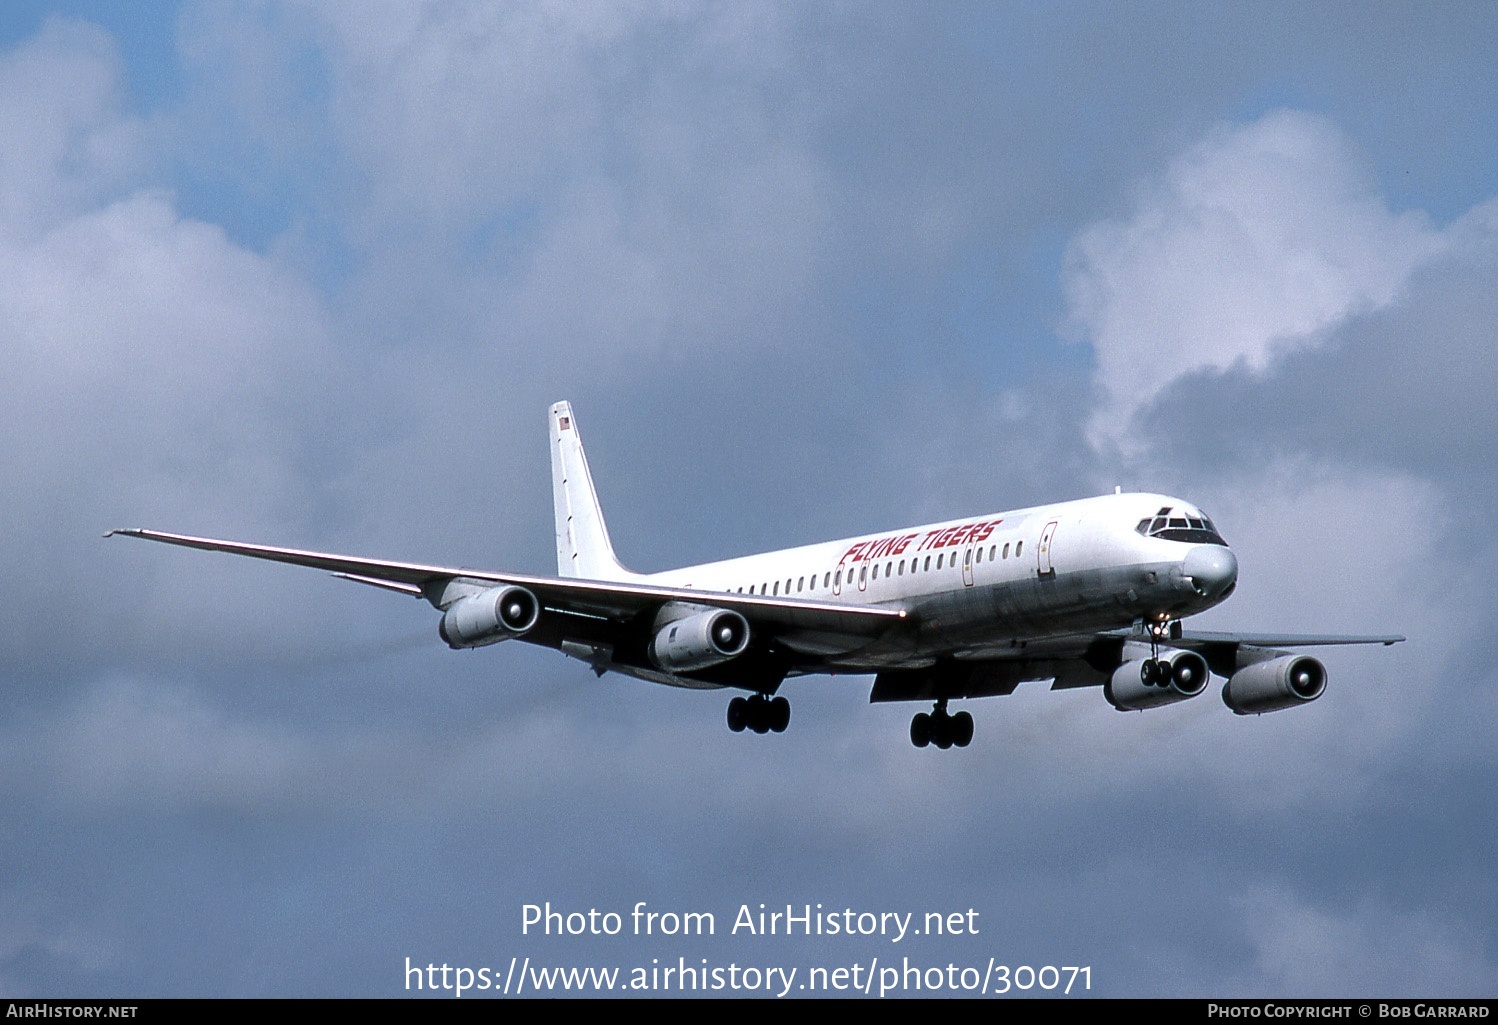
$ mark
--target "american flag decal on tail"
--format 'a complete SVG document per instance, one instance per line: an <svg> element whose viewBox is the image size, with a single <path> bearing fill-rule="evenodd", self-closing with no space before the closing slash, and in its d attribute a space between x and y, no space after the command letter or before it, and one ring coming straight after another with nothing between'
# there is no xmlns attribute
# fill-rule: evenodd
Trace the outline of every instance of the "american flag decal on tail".
<svg viewBox="0 0 1498 1025"><path fill-rule="evenodd" d="M559 430L570 430L570 417L566 416L561 416L559 419Z"/></svg>

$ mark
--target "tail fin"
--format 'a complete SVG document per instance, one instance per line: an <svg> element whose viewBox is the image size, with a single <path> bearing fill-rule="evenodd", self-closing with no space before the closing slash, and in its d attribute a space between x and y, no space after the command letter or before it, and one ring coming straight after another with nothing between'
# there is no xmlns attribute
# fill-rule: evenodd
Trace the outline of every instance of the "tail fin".
<svg viewBox="0 0 1498 1025"><path fill-rule="evenodd" d="M625 580L636 576L621 565L615 557L591 476L576 422L569 402L555 403L550 409L554 503L558 566L559 576L603 580Z"/></svg>

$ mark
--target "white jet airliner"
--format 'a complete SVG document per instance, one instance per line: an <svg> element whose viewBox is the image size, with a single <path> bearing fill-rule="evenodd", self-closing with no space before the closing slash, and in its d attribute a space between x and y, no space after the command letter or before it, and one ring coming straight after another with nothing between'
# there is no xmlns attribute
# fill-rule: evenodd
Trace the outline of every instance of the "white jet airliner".
<svg viewBox="0 0 1498 1025"><path fill-rule="evenodd" d="M452 649L484 646L512 638L560 650L594 668L688 689L735 688L750 692L729 701L726 718L732 731L783 732L790 719L789 701L777 692L786 678L814 674L875 674L870 701L930 701L934 709L914 715L909 732L915 746L967 746L974 732L971 713L947 711L950 701L1010 693L1022 682L1050 680L1054 689L1099 685L1115 709L1141 710L1196 697L1215 673L1226 678L1222 699L1238 715L1280 710L1316 700L1325 690L1326 670L1319 660L1281 649L1309 645L1398 643L1399 636L1251 635L1183 631L1180 620L1221 603L1236 587L1237 559L1208 517L1188 502L1158 494L1121 493L898 530L645 575L630 572L616 560L570 405L562 401L550 409L558 578L369 559L134 529L110 532L326 570L340 577L426 599L442 613L437 632Z"/></svg>

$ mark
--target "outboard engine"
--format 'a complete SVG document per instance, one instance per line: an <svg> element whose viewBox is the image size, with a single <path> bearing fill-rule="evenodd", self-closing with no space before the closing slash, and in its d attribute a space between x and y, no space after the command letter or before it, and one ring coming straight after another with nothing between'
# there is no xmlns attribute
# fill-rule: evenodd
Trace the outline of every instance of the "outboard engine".
<svg viewBox="0 0 1498 1025"><path fill-rule="evenodd" d="M1238 715L1256 714L1279 710L1314 701L1324 693L1326 682L1326 669L1320 661L1310 656L1288 654L1239 669L1224 685L1222 695L1225 704Z"/></svg>
<svg viewBox="0 0 1498 1025"><path fill-rule="evenodd" d="M539 617L540 607L534 594L523 587L508 585L493 588L458 599L447 607L439 623L439 635L453 649L483 646L524 634L534 626Z"/></svg>

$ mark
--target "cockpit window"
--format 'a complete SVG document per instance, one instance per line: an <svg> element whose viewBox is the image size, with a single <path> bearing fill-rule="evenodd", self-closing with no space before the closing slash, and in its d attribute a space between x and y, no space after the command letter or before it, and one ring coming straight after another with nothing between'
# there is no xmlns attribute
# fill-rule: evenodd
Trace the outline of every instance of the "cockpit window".
<svg viewBox="0 0 1498 1025"><path fill-rule="evenodd" d="M1211 520L1203 514L1198 516L1188 510L1165 507L1152 517L1148 517L1140 521L1135 530L1141 535L1179 542L1213 544L1227 547L1227 543L1217 531Z"/></svg>

